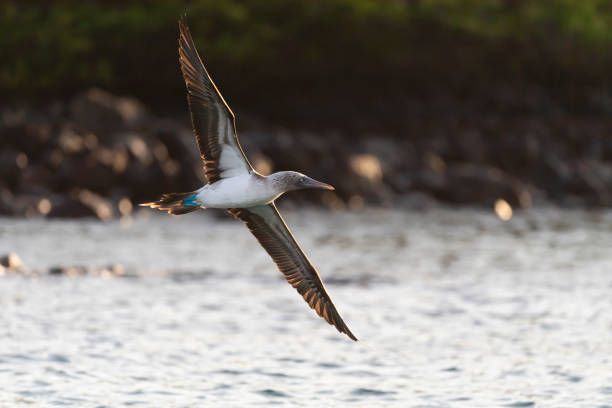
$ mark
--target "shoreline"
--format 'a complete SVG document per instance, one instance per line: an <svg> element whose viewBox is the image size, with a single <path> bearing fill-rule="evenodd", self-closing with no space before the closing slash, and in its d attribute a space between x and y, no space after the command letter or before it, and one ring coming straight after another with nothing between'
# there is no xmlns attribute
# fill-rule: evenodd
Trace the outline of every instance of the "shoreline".
<svg viewBox="0 0 612 408"><path fill-rule="evenodd" d="M607 208L612 205L612 143L606 135L612 134L612 120L603 114L575 116L530 113L510 114L480 112L473 116L466 112L459 116L441 114L436 122L431 114L421 117L418 113L406 111L403 126L376 131L356 124L355 133L340 128L323 130L292 129L260 121L248 115L238 119L240 140L251 162L263 174L289 169L300 171L336 186L335 193L292 192L287 200L301 204L312 203L335 209L356 209L372 205L399 208L428 208L442 205L490 208L499 200L503 200L512 208L526 208L543 204L571 208ZM147 107L134 98L117 96L94 88L65 101L49 103L46 107L3 108L0 112L0 136L4 142L0 154L0 214L29 217L43 215L54 218L91 216L108 219L129 214L137 203L154 200L165 192L190 191L205 183L197 149L185 115L185 121L152 115Z"/></svg>

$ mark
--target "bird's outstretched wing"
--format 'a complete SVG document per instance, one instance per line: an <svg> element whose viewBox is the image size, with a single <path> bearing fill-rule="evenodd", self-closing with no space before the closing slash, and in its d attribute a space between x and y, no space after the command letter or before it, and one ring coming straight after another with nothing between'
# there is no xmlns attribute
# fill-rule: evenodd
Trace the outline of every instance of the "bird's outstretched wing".
<svg viewBox="0 0 612 408"><path fill-rule="evenodd" d="M302 296L307 303L323 318L330 324L335 326L339 332L344 333L353 340L358 341L344 322L326 291L322 282L317 272L295 240L274 204L267 205L247 208L236 208L228 210L231 214L245 222L249 229L272 258L286 279Z"/></svg>
<svg viewBox="0 0 612 408"><path fill-rule="evenodd" d="M201 154L206 177L211 184L222 178L231 177L247 172L251 172L253 168L246 157L238 141L235 124L235 116L221 95L204 66L199 56L184 17L179 22L180 35L179 40L179 57L182 73L186 84L188 101L194 134Z"/></svg>

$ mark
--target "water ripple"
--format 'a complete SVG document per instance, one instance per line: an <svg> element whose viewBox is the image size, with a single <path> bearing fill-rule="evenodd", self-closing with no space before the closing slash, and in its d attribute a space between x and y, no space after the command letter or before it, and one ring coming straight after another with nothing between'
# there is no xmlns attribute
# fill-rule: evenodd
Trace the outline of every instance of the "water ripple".
<svg viewBox="0 0 612 408"><path fill-rule="evenodd" d="M266 389L262 390L256 391L256 393L263 396L279 398L287 398L290 396L282 392L272 389Z"/></svg>
<svg viewBox="0 0 612 408"><path fill-rule="evenodd" d="M367 388L357 388L350 393L354 395L367 396L379 396L392 395L397 393L394 391L384 391L375 389Z"/></svg>

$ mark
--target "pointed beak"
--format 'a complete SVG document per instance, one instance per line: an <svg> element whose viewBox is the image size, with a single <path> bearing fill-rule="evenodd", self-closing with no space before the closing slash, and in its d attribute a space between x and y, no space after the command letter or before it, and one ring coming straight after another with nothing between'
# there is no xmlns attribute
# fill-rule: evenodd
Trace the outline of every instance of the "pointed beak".
<svg viewBox="0 0 612 408"><path fill-rule="evenodd" d="M330 185L310 178L307 178L302 182L298 186L300 189L311 188L330 190L335 190L335 188L334 187Z"/></svg>

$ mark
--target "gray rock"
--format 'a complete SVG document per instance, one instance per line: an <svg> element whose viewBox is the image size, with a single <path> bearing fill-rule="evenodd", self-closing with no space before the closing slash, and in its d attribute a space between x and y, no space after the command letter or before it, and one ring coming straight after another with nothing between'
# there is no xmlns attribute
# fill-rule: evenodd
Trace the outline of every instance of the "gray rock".
<svg viewBox="0 0 612 408"><path fill-rule="evenodd" d="M118 97L95 87L86 92L78 95L74 98L70 105L71 116L73 120L97 134L102 135L122 131L136 127L144 121L147 115L146 110L142 104L132 98Z"/></svg>
<svg viewBox="0 0 612 408"><path fill-rule="evenodd" d="M50 218L70 218L93 217L98 217L95 208L85 203L77 197L71 196L62 196L59 200L53 203L50 212L46 215Z"/></svg>
<svg viewBox="0 0 612 408"><path fill-rule="evenodd" d="M27 155L24 153L11 148L6 148L1 150L0 151L0 178L7 187L14 191L17 189L20 183L22 175L22 170L28 163Z"/></svg>
<svg viewBox="0 0 612 408"><path fill-rule="evenodd" d="M13 253L9 253L0 256L0 276L4 275L8 273L23 273L27 272L27 268L17 254Z"/></svg>
<svg viewBox="0 0 612 408"><path fill-rule="evenodd" d="M521 192L527 189L519 180L496 168L491 166L483 166L471 164L461 164L449 166L447 171L448 177L447 189L440 196L450 202L462 204L475 204L492 205L498 199L504 199L509 202L512 206L519 206L521 203Z"/></svg>

